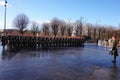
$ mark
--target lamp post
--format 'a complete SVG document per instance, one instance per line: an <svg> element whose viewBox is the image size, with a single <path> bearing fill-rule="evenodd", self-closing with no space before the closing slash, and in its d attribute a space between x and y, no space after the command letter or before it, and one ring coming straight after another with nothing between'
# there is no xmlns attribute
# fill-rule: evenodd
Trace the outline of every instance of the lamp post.
<svg viewBox="0 0 120 80"><path fill-rule="evenodd" d="M4 16L4 35L6 35L6 12L7 0L5 0L5 4L4 5L5 9Z"/></svg>

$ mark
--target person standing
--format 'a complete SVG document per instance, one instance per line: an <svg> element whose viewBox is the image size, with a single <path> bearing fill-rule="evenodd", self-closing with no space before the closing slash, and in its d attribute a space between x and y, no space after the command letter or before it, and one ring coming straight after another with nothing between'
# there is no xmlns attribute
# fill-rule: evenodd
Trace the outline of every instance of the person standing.
<svg viewBox="0 0 120 80"><path fill-rule="evenodd" d="M2 36L1 39L2 44L3 48L4 50L6 45L7 45L8 41L7 36Z"/></svg>
<svg viewBox="0 0 120 80"><path fill-rule="evenodd" d="M112 62L115 63L116 63L116 58L118 55L117 44L118 46L118 39L117 41L116 36L113 36L112 39L112 45L111 49L110 54L114 56L114 58Z"/></svg>

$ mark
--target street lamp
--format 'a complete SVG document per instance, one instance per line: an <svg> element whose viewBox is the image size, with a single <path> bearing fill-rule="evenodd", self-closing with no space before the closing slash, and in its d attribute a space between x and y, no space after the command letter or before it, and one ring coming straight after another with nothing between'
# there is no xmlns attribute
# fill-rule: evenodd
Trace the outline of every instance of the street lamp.
<svg viewBox="0 0 120 80"><path fill-rule="evenodd" d="M6 12L7 0L5 0L5 4L4 5L5 9L4 16L4 36L6 33Z"/></svg>

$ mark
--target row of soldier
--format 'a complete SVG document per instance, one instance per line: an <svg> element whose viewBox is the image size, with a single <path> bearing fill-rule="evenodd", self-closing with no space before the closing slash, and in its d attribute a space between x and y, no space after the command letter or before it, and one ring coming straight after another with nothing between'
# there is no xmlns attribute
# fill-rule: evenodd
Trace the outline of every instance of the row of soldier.
<svg viewBox="0 0 120 80"><path fill-rule="evenodd" d="M10 49L14 48L17 49L25 49L23 48L34 49L46 48L55 47L68 47L71 46L69 47L78 46L82 46L84 42L84 39L82 38L71 38L57 37L39 37L25 36L8 36L7 39L7 43Z"/></svg>

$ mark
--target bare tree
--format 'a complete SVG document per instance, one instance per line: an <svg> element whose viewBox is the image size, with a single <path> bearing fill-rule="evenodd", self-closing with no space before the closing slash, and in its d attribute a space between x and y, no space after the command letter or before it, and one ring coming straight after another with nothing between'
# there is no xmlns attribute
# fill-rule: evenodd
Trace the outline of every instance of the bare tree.
<svg viewBox="0 0 120 80"><path fill-rule="evenodd" d="M56 37L59 31L59 22L61 21L56 18L54 18L51 22L51 27L53 35Z"/></svg>
<svg viewBox="0 0 120 80"><path fill-rule="evenodd" d="M34 36L38 33L39 29L39 24L38 23L33 21L31 26L31 30Z"/></svg>
<svg viewBox="0 0 120 80"><path fill-rule="evenodd" d="M98 28L97 33L98 31L97 35L98 33L98 39L101 39L101 26L99 24Z"/></svg>
<svg viewBox="0 0 120 80"><path fill-rule="evenodd" d="M26 29L28 24L29 24L29 18L24 14L20 14L16 16L14 20L14 26L19 29L19 32L23 35L24 34L26 30L24 29Z"/></svg>
<svg viewBox="0 0 120 80"><path fill-rule="evenodd" d="M118 26L117 33L117 37L120 38L120 23Z"/></svg>
<svg viewBox="0 0 120 80"><path fill-rule="evenodd" d="M91 37L92 35L92 24L91 23L87 23L86 26L86 31L88 36Z"/></svg>
<svg viewBox="0 0 120 80"><path fill-rule="evenodd" d="M106 36L106 30L107 30L103 25L101 28L101 38L103 39L107 39Z"/></svg>
<svg viewBox="0 0 120 80"><path fill-rule="evenodd" d="M75 33L76 36L82 36L83 29L83 25L85 22L82 16L79 20L77 20L75 24L76 24Z"/></svg>
<svg viewBox="0 0 120 80"><path fill-rule="evenodd" d="M94 41L97 37L97 27L95 26L93 26L93 35Z"/></svg>
<svg viewBox="0 0 120 80"><path fill-rule="evenodd" d="M67 26L67 32L68 36L72 36L73 31L73 27L70 22Z"/></svg>
<svg viewBox="0 0 120 80"><path fill-rule="evenodd" d="M42 29L42 33L43 32L45 36L49 35L50 31L50 24L48 23L43 23L42 27L43 25Z"/></svg>
<svg viewBox="0 0 120 80"><path fill-rule="evenodd" d="M60 32L61 36L64 36L66 31L67 25L65 21L61 21L60 26Z"/></svg>
<svg viewBox="0 0 120 80"><path fill-rule="evenodd" d="M106 34L108 38L108 39L112 37L112 36L116 34L116 31L114 27L112 26L107 26Z"/></svg>

